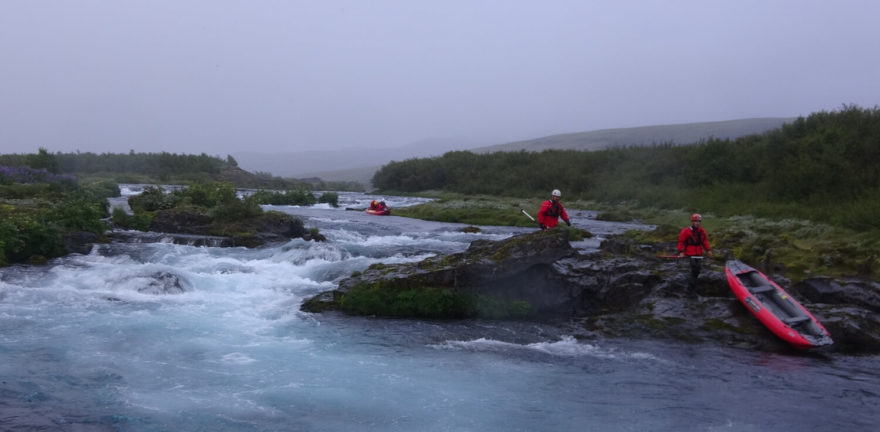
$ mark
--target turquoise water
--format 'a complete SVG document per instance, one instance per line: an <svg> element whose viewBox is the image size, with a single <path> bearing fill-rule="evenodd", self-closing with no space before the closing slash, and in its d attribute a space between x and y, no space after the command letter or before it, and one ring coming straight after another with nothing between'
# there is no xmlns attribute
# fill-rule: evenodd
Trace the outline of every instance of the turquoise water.
<svg viewBox="0 0 880 432"><path fill-rule="evenodd" d="M72 255L45 266L18 266L0 269L0 430L85 431L592 431L693 430L697 431L874 430L880 417L880 368L876 357L773 354L740 350L714 345L688 345L659 341L583 338L575 326L509 322L389 320L301 313L298 306L306 297L333 288L340 279L375 262L409 262L434 254L462 251L475 238L502 239L519 230L492 228L481 234L460 234L458 226L363 214L342 209L281 207L282 211L299 214L329 237L329 243L292 242L260 249L193 247L168 243L116 244L98 246L89 255ZM583 218L574 220L601 234L625 228ZM577 245L588 250L594 243Z"/></svg>

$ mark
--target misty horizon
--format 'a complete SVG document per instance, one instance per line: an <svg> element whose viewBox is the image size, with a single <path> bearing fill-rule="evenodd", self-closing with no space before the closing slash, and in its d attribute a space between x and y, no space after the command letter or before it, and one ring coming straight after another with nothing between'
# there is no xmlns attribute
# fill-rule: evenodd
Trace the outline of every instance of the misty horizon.
<svg viewBox="0 0 880 432"><path fill-rule="evenodd" d="M0 6L0 48L4 65L0 88L0 141L3 153L31 153L42 147L52 152L161 152L224 155L245 151L268 153L405 147L426 140L453 139L484 146L583 131L756 118L805 116L851 104L870 108L880 104L880 58L873 54L880 33L874 21L880 14L880 4L865 1L740 3L639 1L611 4L565 0L556 2L488 1L411 2L402 0L254 3L220 0L106 2L98 0L67 2L8 0Z"/></svg>

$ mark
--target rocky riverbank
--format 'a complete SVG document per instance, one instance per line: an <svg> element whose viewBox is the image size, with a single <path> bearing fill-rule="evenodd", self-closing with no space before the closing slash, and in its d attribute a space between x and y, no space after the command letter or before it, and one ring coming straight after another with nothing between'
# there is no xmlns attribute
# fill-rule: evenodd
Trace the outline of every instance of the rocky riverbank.
<svg viewBox="0 0 880 432"><path fill-rule="evenodd" d="M696 342L709 342L774 351L792 350L789 346L771 333L740 304L728 287L724 275L724 259L707 260L696 289L688 289L686 264L680 260L658 258L659 252L668 250L668 245L636 244L634 240L621 236L604 241L597 253L581 253L571 247L566 229L557 229L516 236L499 242L476 241L463 253L429 258L417 263L388 265L377 264L340 282L337 289L320 294L303 303L302 309L311 312L339 310L345 313L386 317L456 318L481 317L579 323L587 337L592 336L668 338ZM880 353L880 322L875 315L880 309L880 284L865 279L814 277L793 284L786 278L768 271L769 275L813 313L829 331L835 343L820 352ZM728 251L716 250L716 256L730 255Z"/></svg>

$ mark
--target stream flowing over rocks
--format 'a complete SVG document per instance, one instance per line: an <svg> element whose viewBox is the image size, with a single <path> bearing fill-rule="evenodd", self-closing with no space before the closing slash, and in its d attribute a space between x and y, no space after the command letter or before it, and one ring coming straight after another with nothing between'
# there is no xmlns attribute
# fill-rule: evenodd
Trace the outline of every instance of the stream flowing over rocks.
<svg viewBox="0 0 880 432"><path fill-rule="evenodd" d="M795 284L761 268L812 310L830 330L837 343L808 352L794 351L771 335L734 298L721 275L722 260L709 260L695 291L687 290L685 262L658 259L671 245L643 245L633 239L633 231L654 229L641 223L598 220L594 211L569 210L573 225L594 235L583 240L567 238L567 230L536 232L534 227L480 226L365 214L361 209L379 196L340 192L340 209L328 205L264 207L301 219L306 230L326 236L326 242L295 238L271 238L258 247L247 247L234 238L203 232L111 232L105 242L82 237L82 251L38 264L16 265L0 269L0 431L313 431L330 432L654 430L701 431L875 430L880 399L880 370L876 348L877 285L854 278L814 278ZM430 315L465 298L479 298L473 309L451 307L461 318L358 316L348 314L352 293L375 293L392 293L426 309L402 309ZM383 196L393 209L418 204L425 198ZM302 313L304 304L343 312Z"/></svg>
<svg viewBox="0 0 880 432"><path fill-rule="evenodd" d="M768 350L791 349L762 325L733 295L727 284L722 260L707 260L695 290L687 286L687 261L661 258L651 245L635 245L624 236L614 236L603 241L598 252L582 253L571 247L566 228L517 235L500 241L478 240L462 253L431 257L419 262L375 266L341 281L337 289L319 294L303 304L303 311L336 310L350 289L365 285L421 288L426 287L447 289L458 293L485 296L504 302L527 302L534 312L530 319L554 322L574 320L582 325L585 337L596 336L673 339L691 342L711 342ZM784 277L769 276L803 303L829 331L835 343L822 350L856 353L875 353L880 351L880 321L876 316L880 303L880 286L875 282L854 278L838 279L815 277L793 284Z"/></svg>

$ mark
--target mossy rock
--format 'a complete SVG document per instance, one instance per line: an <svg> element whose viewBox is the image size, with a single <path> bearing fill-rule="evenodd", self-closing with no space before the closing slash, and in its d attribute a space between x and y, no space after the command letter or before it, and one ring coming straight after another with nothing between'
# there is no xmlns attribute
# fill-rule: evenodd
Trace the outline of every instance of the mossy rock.
<svg viewBox="0 0 880 432"><path fill-rule="evenodd" d="M406 318L462 318L472 316L472 303L469 297L446 287L435 287L421 286L407 288L379 282L358 284L339 296L338 303L341 311L355 315L372 315L385 317Z"/></svg>
<svg viewBox="0 0 880 432"><path fill-rule="evenodd" d="M749 335L756 334L752 329L733 325L721 319L713 318L705 321L700 327L706 330L715 331L721 330L733 332L738 334Z"/></svg>

